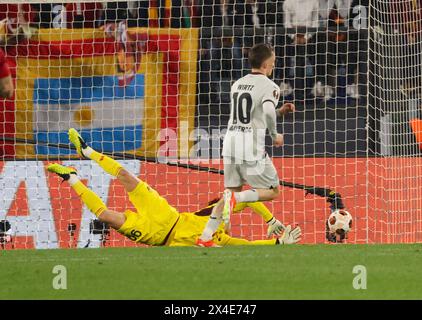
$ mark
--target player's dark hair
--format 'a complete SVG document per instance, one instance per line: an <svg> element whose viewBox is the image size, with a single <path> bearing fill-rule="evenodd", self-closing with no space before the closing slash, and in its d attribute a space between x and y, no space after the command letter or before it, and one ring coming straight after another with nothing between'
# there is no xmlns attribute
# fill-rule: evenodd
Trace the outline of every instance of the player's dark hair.
<svg viewBox="0 0 422 320"><path fill-rule="evenodd" d="M261 43L263 44L258 44L254 46L249 50L248 59L250 64L252 68L258 69L262 67L263 62L270 58L272 55L274 50L273 49L271 45L269 44Z"/></svg>

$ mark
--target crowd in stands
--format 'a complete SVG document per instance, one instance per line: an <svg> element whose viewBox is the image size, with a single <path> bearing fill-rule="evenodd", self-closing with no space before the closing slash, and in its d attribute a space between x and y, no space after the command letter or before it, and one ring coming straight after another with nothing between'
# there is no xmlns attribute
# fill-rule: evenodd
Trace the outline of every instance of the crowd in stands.
<svg viewBox="0 0 422 320"><path fill-rule="evenodd" d="M348 96L358 100L361 94L359 84L363 55L369 49L364 45L367 38L358 31L367 28L368 0L147 0L143 1L71 3L9 4L0 4L0 20L9 19L11 28L23 20L38 28L96 28L108 23L126 21L129 27L189 28L194 27L201 28L201 40L199 57L200 83L200 93L214 94L213 101L217 103L225 81L229 83L245 74L248 69L247 56L248 50L254 43L264 41L274 45L278 59L274 77L280 85L284 96L291 95L294 91L296 99L303 99L308 95L327 100L334 97L339 66L343 68L343 73L347 75L346 91ZM244 30L254 28L265 28L265 32L247 33L243 36L224 35L216 32L222 28ZM420 0L403 0L399 8L396 1L392 1L391 12L413 12L412 5ZM403 25L405 31L416 26L408 24ZM393 17L390 25L394 25Z"/></svg>
<svg viewBox="0 0 422 320"><path fill-rule="evenodd" d="M368 0L295 0L273 1L247 0L226 1L204 0L200 23L201 27L214 27L259 28L274 29L265 36L217 37L202 37L201 66L201 82L204 88L200 91L206 93L211 92L211 101L219 101L221 91L227 91L228 83L223 90L224 84L240 77L248 71L247 58L247 51L254 43L264 41L274 45L278 59L274 77L279 84L285 97L292 95L296 101L303 101L308 97L329 100L335 96L335 89L338 85L339 66L346 75L345 94L354 99L359 99L362 94L362 76L366 71L363 65L367 52L367 35L358 33L367 26Z"/></svg>

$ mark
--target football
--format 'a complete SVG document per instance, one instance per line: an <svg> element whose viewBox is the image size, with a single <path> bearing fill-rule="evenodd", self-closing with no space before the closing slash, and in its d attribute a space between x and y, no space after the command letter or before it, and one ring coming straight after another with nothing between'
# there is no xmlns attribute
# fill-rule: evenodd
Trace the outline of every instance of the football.
<svg viewBox="0 0 422 320"><path fill-rule="evenodd" d="M347 234L352 227L352 215L348 211L341 209L337 209L331 213L327 221L327 225L328 233L337 240L332 242L341 242L347 238Z"/></svg>

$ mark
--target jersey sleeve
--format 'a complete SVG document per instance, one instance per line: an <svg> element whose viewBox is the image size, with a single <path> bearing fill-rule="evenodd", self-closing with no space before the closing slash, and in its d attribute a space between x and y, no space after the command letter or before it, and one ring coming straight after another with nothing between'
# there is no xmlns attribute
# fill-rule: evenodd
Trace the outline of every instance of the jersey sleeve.
<svg viewBox="0 0 422 320"><path fill-rule="evenodd" d="M273 140L276 139L278 132L277 134L276 113L275 109L276 110L273 105L269 100L268 100L263 103L263 109L265 117L268 130Z"/></svg>
<svg viewBox="0 0 422 320"><path fill-rule="evenodd" d="M5 57L4 53L0 48L0 79L4 78L11 75L11 73Z"/></svg>
<svg viewBox="0 0 422 320"><path fill-rule="evenodd" d="M280 95L280 89L277 85L273 83L273 84L267 87L264 92L261 103L263 104L264 103L268 101L272 102L274 105L274 107L277 107L279 101Z"/></svg>

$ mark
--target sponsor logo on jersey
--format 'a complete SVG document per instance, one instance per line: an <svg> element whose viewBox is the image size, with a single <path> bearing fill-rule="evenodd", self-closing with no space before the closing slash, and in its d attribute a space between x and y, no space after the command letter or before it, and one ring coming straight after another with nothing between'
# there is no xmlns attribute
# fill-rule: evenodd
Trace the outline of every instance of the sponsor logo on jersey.
<svg viewBox="0 0 422 320"><path fill-rule="evenodd" d="M234 131L241 132L245 133L252 132L252 127L247 127L239 125L232 125L229 127L229 131Z"/></svg>

